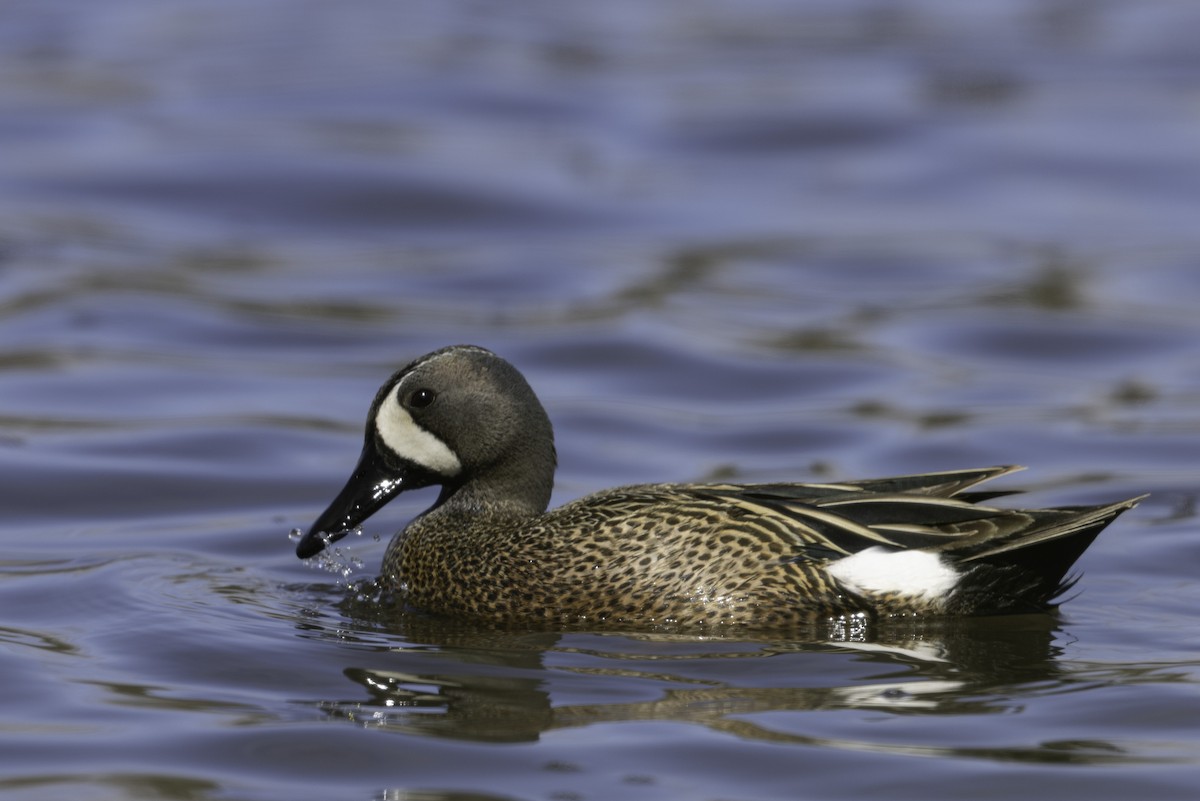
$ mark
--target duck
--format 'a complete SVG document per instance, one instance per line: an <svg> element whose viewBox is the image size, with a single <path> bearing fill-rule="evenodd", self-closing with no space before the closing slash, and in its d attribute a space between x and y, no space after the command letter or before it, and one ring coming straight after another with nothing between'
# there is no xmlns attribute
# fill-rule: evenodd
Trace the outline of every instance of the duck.
<svg viewBox="0 0 1200 801"><path fill-rule="evenodd" d="M369 408L362 451L344 487L299 540L296 553L309 559L360 526L397 495L413 488L439 486L437 500L396 534L385 550L379 583L422 614L501 623L641 628L777 628L851 616L879 618L1018 614L1051 610L1078 579L1067 572L1103 529L1142 498L1100 505L1036 509L1001 508L988 502L1014 492L977 490L978 484L1024 468L998 466L829 483L654 483L606 489L549 509L557 461L551 420L524 376L510 363L482 346L456 345L427 353L393 374L377 392Z"/></svg>

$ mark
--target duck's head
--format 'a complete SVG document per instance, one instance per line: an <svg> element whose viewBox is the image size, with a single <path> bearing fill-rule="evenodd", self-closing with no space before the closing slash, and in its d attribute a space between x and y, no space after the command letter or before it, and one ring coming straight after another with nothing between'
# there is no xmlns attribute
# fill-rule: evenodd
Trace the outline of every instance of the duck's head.
<svg viewBox="0 0 1200 801"><path fill-rule="evenodd" d="M552 428L546 413L525 379L512 365L484 348L462 345L441 349L416 360L392 376L377 393L368 413L363 450L349 481L296 546L299 558L315 556L330 542L340 539L404 490L440 484L443 489L436 505L452 503L465 508L504 508L520 513L539 514L549 503L555 465Z"/></svg>

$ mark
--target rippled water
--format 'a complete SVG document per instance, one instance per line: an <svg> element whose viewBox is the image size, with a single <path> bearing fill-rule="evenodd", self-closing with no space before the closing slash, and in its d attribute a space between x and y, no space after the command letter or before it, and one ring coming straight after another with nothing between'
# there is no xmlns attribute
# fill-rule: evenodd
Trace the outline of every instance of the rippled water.
<svg viewBox="0 0 1200 801"><path fill-rule="evenodd" d="M1200 540L1195 509L1200 479L1200 91L1199 10L1189 4L970 3L516 3L499 10L467 3L37 1L0 8L0 795L34 799L389 799L1194 798L1200 777ZM490 346L524 370L555 420L561 464L555 503L616 483L687 479L812 480L1011 463L1033 467L1007 482L1034 504L1093 503L1152 492L1084 555L1078 593L1059 614L735 639L624 633L498 631L376 609L369 583L390 534L432 499L426 492L402 497L341 549L348 576L296 561L286 532L310 524L354 465L364 413L377 384L406 359L454 341Z"/></svg>

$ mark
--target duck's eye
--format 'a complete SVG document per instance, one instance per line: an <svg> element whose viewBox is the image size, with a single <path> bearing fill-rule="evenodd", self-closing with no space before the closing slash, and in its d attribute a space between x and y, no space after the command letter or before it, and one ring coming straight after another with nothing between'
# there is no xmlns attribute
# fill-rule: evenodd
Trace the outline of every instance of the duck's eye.
<svg viewBox="0 0 1200 801"><path fill-rule="evenodd" d="M416 409L422 409L428 407L437 398L437 393L433 390L426 388L422 388L413 391L407 398L407 406Z"/></svg>

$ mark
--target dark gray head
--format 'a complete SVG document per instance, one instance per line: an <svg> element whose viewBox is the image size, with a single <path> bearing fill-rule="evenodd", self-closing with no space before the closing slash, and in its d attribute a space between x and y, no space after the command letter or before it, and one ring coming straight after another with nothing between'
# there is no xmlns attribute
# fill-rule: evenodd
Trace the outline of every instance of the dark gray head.
<svg viewBox="0 0 1200 801"><path fill-rule="evenodd" d="M362 454L349 482L296 547L298 556L309 558L357 526L403 490L432 485L444 487L437 505L452 504L465 508L505 508L519 513L538 514L549 504L555 466L553 435L548 416L525 379L512 365L484 348L461 345L442 349L419 358L392 376L379 390L369 410Z"/></svg>

